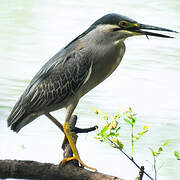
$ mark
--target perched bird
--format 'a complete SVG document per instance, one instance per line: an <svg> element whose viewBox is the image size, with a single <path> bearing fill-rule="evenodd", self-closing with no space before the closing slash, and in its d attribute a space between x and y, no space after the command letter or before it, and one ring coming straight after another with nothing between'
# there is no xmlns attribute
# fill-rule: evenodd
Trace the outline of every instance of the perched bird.
<svg viewBox="0 0 180 180"><path fill-rule="evenodd" d="M89 169L96 170L96 169L85 165L80 159L79 155L74 142L73 142L69 126L69 120L81 97L87 93L108 77L110 76L120 63L125 52L125 47L124 40L129 37L139 35L154 36L166 38L172 38L172 37L165 35L152 32L144 31L144 29L151 30L165 31L172 32L177 32L172 30L164 28L141 24L130 18L117 14L107 14L93 23L88 29L72 41L62 49L45 64L35 76L17 102L8 118L8 126L10 126L13 131L17 132L26 125L28 124L41 115L45 115L59 126L58 121L49 113L62 108L66 108L66 113L65 122L63 126L64 132L72 149L74 156L63 160L63 163L76 158L82 165Z"/></svg>

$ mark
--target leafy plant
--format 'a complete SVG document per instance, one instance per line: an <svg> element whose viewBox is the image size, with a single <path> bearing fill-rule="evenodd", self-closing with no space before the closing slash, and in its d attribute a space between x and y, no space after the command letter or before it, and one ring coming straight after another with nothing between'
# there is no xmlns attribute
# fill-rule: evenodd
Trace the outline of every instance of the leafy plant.
<svg viewBox="0 0 180 180"><path fill-rule="evenodd" d="M124 113L123 111L123 116L124 116L123 120L131 126L131 159L133 159L134 151L134 142L135 144L136 140L139 140L142 136L143 135L148 132L149 127L148 126L144 126L142 131L138 133L136 134L138 135L134 135L134 131L136 120L136 114L134 113L133 112L131 107L129 107L128 110L127 109Z"/></svg>
<svg viewBox="0 0 180 180"><path fill-rule="evenodd" d="M93 107L93 111L101 118L105 120L101 126L100 130L98 131L97 136L96 138L102 142L105 142L109 144L113 147L119 146L117 147L121 150L124 146L122 142L120 141L119 136L119 131L121 128L120 123L124 121L130 125L131 127L131 159L133 160L134 143L141 138L144 134L148 132L149 127L148 126L144 126L142 130L135 135L134 136L134 131L136 120L136 115L132 110L130 106L126 111L122 112L120 110L114 115L107 114Z"/></svg>
<svg viewBox="0 0 180 180"><path fill-rule="evenodd" d="M127 158L131 160L131 162L135 164L138 168L142 170L140 166L134 161L134 146L135 142L139 140L145 134L149 131L149 127L148 126L144 126L139 132L135 133L134 134L135 130L137 118L131 107L129 107L126 111L122 112L121 110L114 114L108 114L101 111L93 107L93 111L102 119L104 120L101 126L99 131L97 133L96 139L97 139L102 142L104 142L115 148L119 149ZM123 122L122 124L123 121L130 125L130 132L131 152L131 156L130 156L124 152L124 144L121 142L120 137L120 129L122 128ZM163 150L164 152L164 147L168 145L168 141L167 141L155 151L154 149L150 148L153 158L153 165L154 175L154 180L157 180L157 173L160 168L157 168L157 160L160 155ZM174 151L174 156L178 159L176 160L180 160L180 155L179 151ZM143 170L143 173L147 175L151 180L153 180L153 178L150 176Z"/></svg>
<svg viewBox="0 0 180 180"><path fill-rule="evenodd" d="M112 147L122 149L124 145L123 144L118 138L119 136L119 131L121 127L120 126L120 122L119 124L120 117L119 113L118 113L113 116L114 115L105 114L104 112L100 111L95 108L93 108L93 111L98 115L105 120L97 134L96 140L97 139L101 141L101 142L105 142L112 146Z"/></svg>
<svg viewBox="0 0 180 180"><path fill-rule="evenodd" d="M164 149L164 148L168 143L168 141L166 141L163 145L159 147L157 151L156 151L151 148L148 149L150 149L153 156L153 164L154 174L155 180L157 180L157 171L158 173L157 166L157 159L161 153Z"/></svg>
<svg viewBox="0 0 180 180"><path fill-rule="evenodd" d="M142 130L138 133L135 135L134 136L134 131L136 120L136 115L132 110L130 107L125 111L121 113L120 109L115 115L110 115L103 112L93 107L94 108L92 108L95 113L96 114L104 120L97 134L96 139L97 139L102 142L108 143L111 146L120 150L127 158L131 160L131 162L137 166L140 170L142 170L140 166L134 161L133 156L134 147L134 143L141 138L144 134L148 132L149 127L148 126L144 126ZM122 122L124 121L130 125L131 127L131 157L128 156L123 150L124 146L120 139L119 133L121 128L120 123ZM143 169L143 173L147 175L151 180L153 180L152 176L151 178Z"/></svg>

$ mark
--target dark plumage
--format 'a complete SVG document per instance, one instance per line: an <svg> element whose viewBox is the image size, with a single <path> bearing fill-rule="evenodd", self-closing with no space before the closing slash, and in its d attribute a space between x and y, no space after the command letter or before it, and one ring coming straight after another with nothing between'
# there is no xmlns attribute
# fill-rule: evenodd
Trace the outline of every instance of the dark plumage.
<svg viewBox="0 0 180 180"><path fill-rule="evenodd" d="M89 59L75 50L76 42L94 29L99 25L106 24L118 25L119 21L124 19L132 22L136 22L127 17L116 14L108 14L99 19L94 23L84 32L67 45L47 62L34 77L25 91L17 102L8 118L8 126L11 126L11 130L18 132L21 128L29 123L40 115L47 111L55 110L58 109L58 105L68 97L73 95L83 83L89 71L90 65L91 63Z"/></svg>
<svg viewBox="0 0 180 180"><path fill-rule="evenodd" d="M164 37L170 37L168 36L154 33L150 32L141 31L140 29L151 29L167 31L172 32L176 32L171 30L147 25L139 24L135 21L125 16L117 14L107 14L93 23L90 27L61 50L46 63L35 76L32 80L27 88L15 105L11 113L8 118L8 126L11 126L11 129L17 132L24 126L29 123L40 115L60 108L69 106L65 102L67 98L68 98L76 94L85 81L87 77L90 70L90 66L97 61L96 58L91 58L96 54L97 54L96 50L100 47L104 48L103 41L108 45L104 40L107 36L107 35L100 37L98 35L99 41L97 40L97 36L92 35L90 39L86 38L93 30L95 32L92 34L98 34L98 31L99 30L95 31L99 26L114 25L109 27L113 33L119 35L113 37L115 38L124 39L130 36L140 33L148 35ZM89 44L88 44L91 39L94 44L93 39L101 43L96 45L94 54L87 54L90 52L85 52L83 49L87 50ZM105 72L104 76L97 81L94 76L95 85L87 90L87 92L94 87L99 83L106 78L106 74L111 74L114 70L112 71L109 67L109 71ZM126 30L130 32L135 32L135 34L130 34L126 32L121 35L119 32L122 30ZM120 22L128 22L126 26L121 26ZM103 55L104 51L101 56L105 58L109 56L107 51L107 55ZM123 51L121 47L124 48L124 43L122 43L120 48ZM83 44L81 49L79 48L79 44ZM111 49L112 51L116 51L119 49L115 50ZM108 33L112 36L114 34ZM64 103L63 106L60 105ZM104 31L102 34L106 32ZM122 55L125 53L121 53ZM85 38L82 40L80 39Z"/></svg>
<svg viewBox="0 0 180 180"><path fill-rule="evenodd" d="M12 125L11 129L17 132L19 131L21 127L27 124L40 115L47 111L52 110L56 110L58 105L66 98L69 96L72 96L83 83L87 76L90 65L90 61L87 59L83 59L81 55L77 52L70 52L69 54L63 55L64 48L61 52L56 55L45 64L32 80L27 88L15 105L8 119L8 126Z"/></svg>

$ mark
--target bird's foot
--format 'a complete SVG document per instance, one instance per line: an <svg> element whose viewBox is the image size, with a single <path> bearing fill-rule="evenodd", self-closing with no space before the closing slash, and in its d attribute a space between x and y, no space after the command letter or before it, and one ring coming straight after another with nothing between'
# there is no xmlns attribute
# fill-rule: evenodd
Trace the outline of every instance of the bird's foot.
<svg viewBox="0 0 180 180"><path fill-rule="evenodd" d="M74 157L65 158L60 162L63 164L69 161L76 159L82 166L87 168L88 169L93 170L95 172L98 170L95 168L90 167L83 163L78 156L72 156Z"/></svg>

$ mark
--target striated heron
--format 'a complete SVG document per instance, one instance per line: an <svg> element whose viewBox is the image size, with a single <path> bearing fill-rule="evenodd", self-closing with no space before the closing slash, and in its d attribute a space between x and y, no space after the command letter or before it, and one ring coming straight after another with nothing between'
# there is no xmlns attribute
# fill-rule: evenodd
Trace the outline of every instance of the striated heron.
<svg viewBox="0 0 180 180"><path fill-rule="evenodd" d="M35 76L17 102L8 118L8 126L10 126L13 131L17 132L26 125L28 124L41 115L45 115L64 131L73 152L74 156L70 158L63 159L63 163L76 158L82 166L93 170L97 170L87 166L81 161L77 150L72 138L69 125L69 120L81 97L108 77L110 76L120 63L125 51L125 47L124 40L129 37L139 35L154 36L166 38L173 38L169 36L143 30L155 30L160 31L177 32L172 30L164 28L141 24L125 16L117 14L108 14L99 19L95 22L84 32L62 49L45 64ZM49 113L62 108L66 108L66 113L65 122L63 126Z"/></svg>

